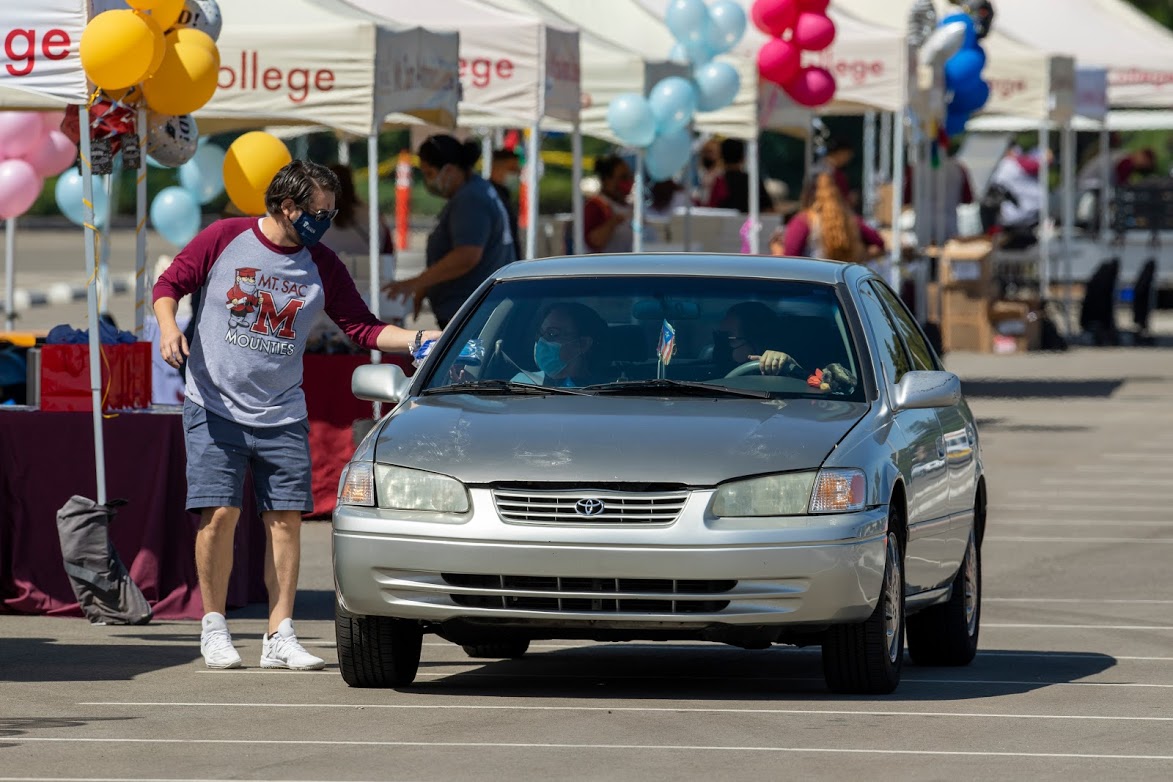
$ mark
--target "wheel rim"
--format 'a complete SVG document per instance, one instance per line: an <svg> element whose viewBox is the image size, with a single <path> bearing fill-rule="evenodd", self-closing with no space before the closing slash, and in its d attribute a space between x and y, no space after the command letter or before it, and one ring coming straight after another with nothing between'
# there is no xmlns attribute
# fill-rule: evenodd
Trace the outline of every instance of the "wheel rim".
<svg viewBox="0 0 1173 782"><path fill-rule="evenodd" d="M901 586L899 550L895 536L888 534L887 545L887 561L885 571L884 593L885 615L885 628L890 662L895 663L902 651L900 629L902 619L901 614Z"/></svg>
<svg viewBox="0 0 1173 782"><path fill-rule="evenodd" d="M964 565L964 603L967 626L967 633L971 637L976 633L978 617L979 593L980 587L978 581L976 548L974 539L971 533L966 553Z"/></svg>

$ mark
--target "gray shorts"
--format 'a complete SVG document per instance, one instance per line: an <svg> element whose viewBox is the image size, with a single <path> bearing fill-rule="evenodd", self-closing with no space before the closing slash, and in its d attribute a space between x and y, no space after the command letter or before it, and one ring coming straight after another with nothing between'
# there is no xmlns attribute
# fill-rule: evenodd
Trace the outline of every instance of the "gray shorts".
<svg viewBox="0 0 1173 782"><path fill-rule="evenodd" d="M193 513L209 507L242 507L245 473L251 467L259 511L311 511L313 507L308 419L279 427L254 427L241 424L210 412L189 400L185 400L183 414L187 459L187 509Z"/></svg>

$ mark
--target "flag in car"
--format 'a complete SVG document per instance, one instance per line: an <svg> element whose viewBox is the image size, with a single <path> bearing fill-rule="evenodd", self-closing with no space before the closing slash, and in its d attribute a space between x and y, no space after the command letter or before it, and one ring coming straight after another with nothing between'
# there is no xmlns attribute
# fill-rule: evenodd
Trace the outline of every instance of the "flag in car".
<svg viewBox="0 0 1173 782"><path fill-rule="evenodd" d="M674 328L666 319L663 323L658 352L661 363L666 366L670 363L676 347L675 337L676 333Z"/></svg>

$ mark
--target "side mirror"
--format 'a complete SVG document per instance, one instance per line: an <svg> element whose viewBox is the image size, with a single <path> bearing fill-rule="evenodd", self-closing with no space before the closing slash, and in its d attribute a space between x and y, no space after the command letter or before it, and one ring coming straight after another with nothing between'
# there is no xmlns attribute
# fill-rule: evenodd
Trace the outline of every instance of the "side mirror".
<svg viewBox="0 0 1173 782"><path fill-rule="evenodd" d="M959 378L952 373L941 371L912 371L905 374L895 389L894 406L896 410L931 409L950 407L959 403L961 399L961 383Z"/></svg>
<svg viewBox="0 0 1173 782"><path fill-rule="evenodd" d="M352 393L356 398L376 402L397 403L407 396L411 381L399 366L392 364L371 364L357 367L352 376Z"/></svg>

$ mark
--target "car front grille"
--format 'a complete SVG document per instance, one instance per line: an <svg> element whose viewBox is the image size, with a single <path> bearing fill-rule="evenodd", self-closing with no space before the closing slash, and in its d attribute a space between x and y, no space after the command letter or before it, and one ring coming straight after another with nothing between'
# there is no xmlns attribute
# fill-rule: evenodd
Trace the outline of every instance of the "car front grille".
<svg viewBox="0 0 1173 782"><path fill-rule="evenodd" d="M675 522L688 500L688 491L642 492L583 489L561 490L513 489L496 488L492 493L500 517L506 522L521 524L661 524L666 525Z"/></svg>
<svg viewBox="0 0 1173 782"><path fill-rule="evenodd" d="M442 574L443 581L450 586L470 590L478 590L480 594L452 593L449 597L458 605L471 608L570 612L687 614L719 612L729 606L729 600L720 600L719 596L736 589L736 580L688 580L615 578L551 577L457 574Z"/></svg>

